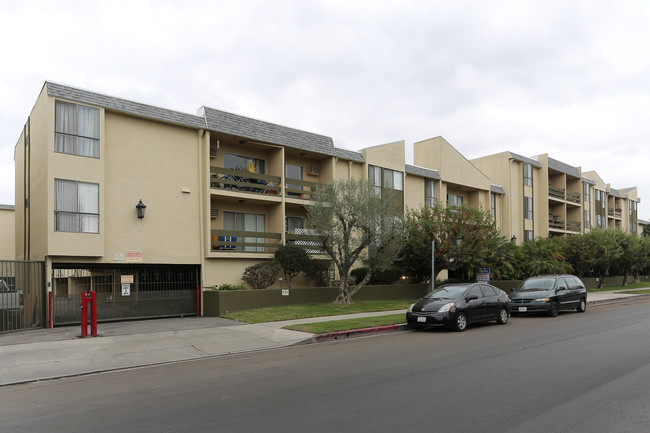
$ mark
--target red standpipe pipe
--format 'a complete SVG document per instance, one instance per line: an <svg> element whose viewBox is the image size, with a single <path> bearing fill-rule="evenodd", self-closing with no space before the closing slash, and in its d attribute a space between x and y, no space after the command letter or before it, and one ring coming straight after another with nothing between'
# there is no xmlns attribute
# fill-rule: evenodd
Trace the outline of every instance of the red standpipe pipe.
<svg viewBox="0 0 650 433"><path fill-rule="evenodd" d="M81 333L80 337L84 339L87 335L87 322L88 318L86 292L82 292L81 295Z"/></svg>
<svg viewBox="0 0 650 433"><path fill-rule="evenodd" d="M49 304L48 311L48 328L53 328L53 315L52 311L53 303L53 296L51 291L49 292L48 293L48 306Z"/></svg>

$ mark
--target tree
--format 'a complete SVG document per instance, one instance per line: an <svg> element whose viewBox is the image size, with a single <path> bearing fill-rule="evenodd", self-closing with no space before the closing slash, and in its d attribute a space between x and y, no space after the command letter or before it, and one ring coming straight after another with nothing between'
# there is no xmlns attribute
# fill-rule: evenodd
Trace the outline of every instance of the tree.
<svg viewBox="0 0 650 433"><path fill-rule="evenodd" d="M275 260L279 263L283 270L285 278L288 282L288 288L292 288L292 279L301 272L309 272L311 265L311 260L309 254L302 248L296 245L289 244L279 247L276 251L274 255Z"/></svg>
<svg viewBox="0 0 650 433"><path fill-rule="evenodd" d="M559 238L551 237L546 238L538 238L533 241L527 242L521 246L524 260L521 265L522 277L527 278L532 276L544 274L571 273L572 267L565 259L563 242Z"/></svg>
<svg viewBox="0 0 650 433"><path fill-rule="evenodd" d="M266 262L258 263L254 265L247 267L242 277L242 280L249 284L254 289L265 289L272 285L276 281L276 277L280 267L278 263L273 261L268 261Z"/></svg>
<svg viewBox="0 0 650 433"><path fill-rule="evenodd" d="M598 228L594 228L590 232L583 235L585 239L587 250L589 253L585 260L590 266L592 271L598 278L599 283L597 288L602 288L604 284L604 280L609 274L611 266L618 260L622 253L622 249L616 240L616 233Z"/></svg>
<svg viewBox="0 0 650 433"><path fill-rule="evenodd" d="M398 252L403 242L402 220L400 216L402 211L397 204L402 202L393 198L391 190L382 190L383 197L376 196L368 181L357 179L334 181L318 189L313 200L307 208L310 226L316 231L321 247L332 260L337 269L340 278L339 293L334 303L352 303L352 296L368 282L375 268L391 264ZM352 288L348 287L349 274L352 267L361 257L365 251L365 262L369 269L364 279Z"/></svg>
<svg viewBox="0 0 650 433"><path fill-rule="evenodd" d="M444 270L456 271L468 276L474 273L478 268L497 264L502 267L504 263L503 258L509 256L513 251L512 247L507 245L507 241L500 233L490 213L478 208L468 207L450 207L437 203L432 207L426 206L418 210L409 210L406 217L406 245L401 254L400 261L408 276L419 282L426 274L431 275L432 241L435 241L434 267L437 274Z"/></svg>

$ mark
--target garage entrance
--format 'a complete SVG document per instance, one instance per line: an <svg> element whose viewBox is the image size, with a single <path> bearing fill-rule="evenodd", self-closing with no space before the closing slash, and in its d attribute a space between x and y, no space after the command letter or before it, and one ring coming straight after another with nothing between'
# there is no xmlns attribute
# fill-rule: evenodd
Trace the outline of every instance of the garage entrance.
<svg viewBox="0 0 650 433"><path fill-rule="evenodd" d="M54 263L52 267L52 305L54 326L76 324L81 322L81 293L90 290L97 292L97 313L98 321L111 321L197 315L198 307L199 265L161 265L97 266L61 264Z"/></svg>

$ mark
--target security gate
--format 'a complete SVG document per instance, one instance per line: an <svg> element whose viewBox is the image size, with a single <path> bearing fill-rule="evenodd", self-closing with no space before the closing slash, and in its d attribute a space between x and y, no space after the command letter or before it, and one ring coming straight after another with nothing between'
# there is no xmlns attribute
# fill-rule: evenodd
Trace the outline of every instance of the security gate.
<svg viewBox="0 0 650 433"><path fill-rule="evenodd" d="M0 332L36 328L41 328L45 326L45 306L44 302L45 290L45 266L43 261L0 261Z"/></svg>
<svg viewBox="0 0 650 433"><path fill-rule="evenodd" d="M81 293L91 290L97 293L96 305L98 321L105 321L197 315L199 278L199 267L194 265L149 265L123 266L93 266L58 264L53 264L53 277L52 304L54 325L67 325L81 323Z"/></svg>

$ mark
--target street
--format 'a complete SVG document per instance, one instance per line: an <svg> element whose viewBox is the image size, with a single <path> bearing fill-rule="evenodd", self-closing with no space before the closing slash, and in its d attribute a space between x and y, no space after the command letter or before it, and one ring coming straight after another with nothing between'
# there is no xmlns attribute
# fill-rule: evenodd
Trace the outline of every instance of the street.
<svg viewBox="0 0 650 433"><path fill-rule="evenodd" d="M569 312L554 318L532 316L514 317L505 326L491 324L473 326L462 334L440 329L399 332L300 346L245 355L221 357L0 388L0 432L398 432L415 431L456 432L648 432L650 416L650 297L605 305L590 306L585 314Z"/></svg>

